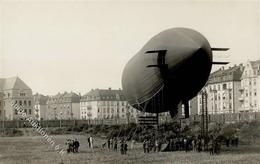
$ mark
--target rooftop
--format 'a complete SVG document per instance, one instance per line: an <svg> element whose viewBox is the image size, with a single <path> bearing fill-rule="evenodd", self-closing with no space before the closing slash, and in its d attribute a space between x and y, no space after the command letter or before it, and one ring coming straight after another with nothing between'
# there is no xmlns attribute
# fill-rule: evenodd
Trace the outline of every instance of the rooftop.
<svg viewBox="0 0 260 164"><path fill-rule="evenodd" d="M110 88L108 89L93 89L86 94L81 98L81 101L125 101L125 97L122 90L121 89L117 90L114 90Z"/></svg>
<svg viewBox="0 0 260 164"><path fill-rule="evenodd" d="M18 77L12 77L8 78L0 78L0 90L18 89L28 90L32 90L31 89L28 85L26 85L24 81L23 81Z"/></svg>
<svg viewBox="0 0 260 164"><path fill-rule="evenodd" d="M230 67L226 69L223 67L216 71L212 73L211 74L208 81L209 84L224 82L231 81L240 81L240 79L242 75L244 68L244 67L241 63L239 66L235 65L232 67Z"/></svg>

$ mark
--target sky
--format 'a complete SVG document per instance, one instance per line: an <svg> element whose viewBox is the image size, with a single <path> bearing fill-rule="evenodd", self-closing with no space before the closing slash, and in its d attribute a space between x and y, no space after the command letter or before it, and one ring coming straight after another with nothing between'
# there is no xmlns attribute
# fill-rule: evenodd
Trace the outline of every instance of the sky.
<svg viewBox="0 0 260 164"><path fill-rule="evenodd" d="M185 1L169 0L138 1L134 0L100 0L94 1L72 0L0 0L0 78L18 76L36 93L51 95L66 91L84 94L94 88L106 89L110 87L114 89L121 89L121 78L123 69L128 60L136 54L148 40L163 30L176 27L185 27L194 29L203 34L209 40L211 47L229 47L230 51L214 53L214 61L229 61L230 65L244 63L248 60L255 60L260 59L260 1L227 1L221 0L201 1L183 0ZM220 67L214 66L213 71Z"/></svg>

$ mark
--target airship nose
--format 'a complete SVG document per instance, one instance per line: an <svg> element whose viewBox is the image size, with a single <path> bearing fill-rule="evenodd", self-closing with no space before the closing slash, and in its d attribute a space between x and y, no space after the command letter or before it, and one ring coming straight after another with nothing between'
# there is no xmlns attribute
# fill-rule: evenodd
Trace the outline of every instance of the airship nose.
<svg viewBox="0 0 260 164"><path fill-rule="evenodd" d="M206 82L211 70L212 62L212 57L210 53L205 48L201 47L194 51L188 55L187 54L187 58L183 59L181 66L178 69L177 74L179 75L180 83L181 81L180 86L186 86L182 88L182 93L183 93L185 97L189 92L190 97L195 96L196 94L200 89Z"/></svg>

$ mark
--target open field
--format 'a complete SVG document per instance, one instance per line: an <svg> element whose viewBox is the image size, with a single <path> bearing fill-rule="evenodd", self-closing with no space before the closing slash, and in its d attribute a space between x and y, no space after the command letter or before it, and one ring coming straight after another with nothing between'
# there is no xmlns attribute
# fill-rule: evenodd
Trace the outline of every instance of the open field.
<svg viewBox="0 0 260 164"><path fill-rule="evenodd" d="M200 153L194 152L164 152L144 154L142 150L142 144L137 144L137 147L135 151L129 150L126 155L121 155L119 151L108 151L107 149L101 150L101 143L105 142L105 140L99 138L94 140L94 153L87 147L87 136L79 135L58 135L56 136L52 136L55 141L55 145L60 144L65 149L64 141L68 138L77 138L81 144L79 151L79 153L71 154L66 153L62 156L55 151L44 139L39 136L27 137L4 137L0 138L0 164L28 164L32 163L43 164L47 163L51 164L68 163L72 163L76 164L81 163L134 163L190 163L260 163L260 145L243 145L236 148L226 148L223 145L223 150L219 156L210 156L209 153L204 152Z"/></svg>

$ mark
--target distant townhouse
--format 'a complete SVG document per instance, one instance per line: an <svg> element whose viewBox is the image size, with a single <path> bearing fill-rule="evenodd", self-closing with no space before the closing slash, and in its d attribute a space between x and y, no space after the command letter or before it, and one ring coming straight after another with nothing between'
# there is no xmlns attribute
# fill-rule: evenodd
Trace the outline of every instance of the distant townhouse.
<svg viewBox="0 0 260 164"><path fill-rule="evenodd" d="M242 75L241 80L241 89L240 87L241 96L239 99L239 100L241 103L242 104L240 109L238 110L241 112L260 112L260 60L256 60L258 61L247 61L245 65L245 68Z"/></svg>
<svg viewBox="0 0 260 164"><path fill-rule="evenodd" d="M234 113L238 112L239 109L241 105L241 103L239 102L239 98L241 94L239 90L240 88L240 79L244 68L242 64L238 65L235 65L226 69L223 67L216 71L211 74L207 83L203 89L201 90L206 91L207 95L207 105L208 113L211 114L230 113ZM191 100L191 114L201 114L202 104L202 100L201 91L196 97Z"/></svg>
<svg viewBox="0 0 260 164"><path fill-rule="evenodd" d="M113 90L111 88L107 89L93 89L82 97L80 103L80 115L81 119L97 119L116 118L135 118L140 112L133 108L128 104L124 95L121 89L117 90Z"/></svg>
<svg viewBox="0 0 260 164"><path fill-rule="evenodd" d="M3 120L12 120L21 119L21 118L18 114L17 110L14 109L11 104L12 102L19 105L24 111L27 115L29 117L34 117L33 107L34 107L33 101L33 97L31 88L27 85L18 77L13 77L9 78L0 78L0 119Z"/></svg>
<svg viewBox="0 0 260 164"><path fill-rule="evenodd" d="M73 92L68 93L66 92L62 93L58 93L57 95L49 97L47 101L47 112L46 117L50 120L66 120L79 119L80 117L80 104L79 106L80 100L80 95L77 94Z"/></svg>
<svg viewBox="0 0 260 164"><path fill-rule="evenodd" d="M38 94L36 94L32 97L34 97L34 110L35 118L38 120L46 120L48 119L47 114L47 104L48 96L45 96L41 94L36 93Z"/></svg>

